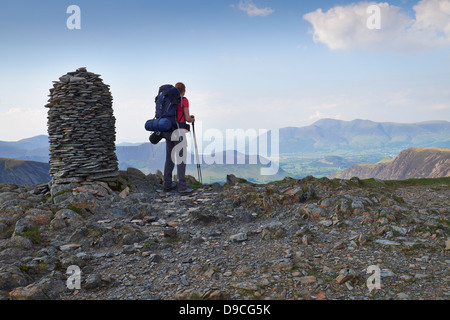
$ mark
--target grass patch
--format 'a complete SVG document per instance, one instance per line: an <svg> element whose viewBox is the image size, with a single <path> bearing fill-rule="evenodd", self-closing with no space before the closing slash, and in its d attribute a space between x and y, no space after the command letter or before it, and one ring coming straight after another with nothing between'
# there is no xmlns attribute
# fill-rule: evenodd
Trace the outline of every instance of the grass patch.
<svg viewBox="0 0 450 320"><path fill-rule="evenodd" d="M54 199L59 196L64 194L72 192L71 190L63 190L58 192L52 196L51 195L51 199L52 203L54 203Z"/></svg>
<svg viewBox="0 0 450 320"><path fill-rule="evenodd" d="M417 178L402 180L388 180L384 181L386 185L393 187L410 186L428 186L440 184L441 185L450 186L450 177L443 177L441 178Z"/></svg>
<svg viewBox="0 0 450 320"><path fill-rule="evenodd" d="M78 208L72 205L69 205L65 208L71 210L79 214L81 213L82 209L80 208Z"/></svg>
<svg viewBox="0 0 450 320"><path fill-rule="evenodd" d="M31 269L31 267L27 265L18 265L18 268L22 271L26 273Z"/></svg>
<svg viewBox="0 0 450 320"><path fill-rule="evenodd" d="M386 186L386 184L382 182L378 181L373 178L368 178L370 179L364 179L360 180L363 187L372 188L378 188L384 186Z"/></svg>
<svg viewBox="0 0 450 320"><path fill-rule="evenodd" d="M392 197L392 199L398 203L404 204L406 203L404 199L402 197L395 195L390 196Z"/></svg>
<svg viewBox="0 0 450 320"><path fill-rule="evenodd" d="M27 227L20 233L17 234L32 241L32 243L37 244L41 243L41 238L39 230L41 228L38 226L34 226L30 227Z"/></svg>

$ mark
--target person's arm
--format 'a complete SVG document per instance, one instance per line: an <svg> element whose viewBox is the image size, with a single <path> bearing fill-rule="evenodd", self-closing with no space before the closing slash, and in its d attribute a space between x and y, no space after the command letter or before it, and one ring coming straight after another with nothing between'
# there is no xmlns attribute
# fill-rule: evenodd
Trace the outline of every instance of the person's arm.
<svg viewBox="0 0 450 320"><path fill-rule="evenodd" d="M194 115L190 115L189 108L190 107L184 107L186 108L182 108L184 109L184 113L186 121L192 123L196 120L195 119Z"/></svg>
<svg viewBox="0 0 450 320"><path fill-rule="evenodd" d="M195 117L192 115L190 115L189 108L189 102L187 98L184 98L183 101L183 110L185 118L186 121L192 123L195 121Z"/></svg>

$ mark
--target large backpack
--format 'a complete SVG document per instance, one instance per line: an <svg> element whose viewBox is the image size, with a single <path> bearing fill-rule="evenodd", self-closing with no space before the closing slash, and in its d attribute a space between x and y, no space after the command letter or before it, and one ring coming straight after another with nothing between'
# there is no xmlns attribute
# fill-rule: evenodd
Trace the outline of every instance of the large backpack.
<svg viewBox="0 0 450 320"><path fill-rule="evenodd" d="M177 88L172 85L164 85L159 88L158 94L155 99L155 118L147 121L144 128L148 131L159 132L170 132L179 127L178 122L177 116L178 104L182 101L180 93Z"/></svg>

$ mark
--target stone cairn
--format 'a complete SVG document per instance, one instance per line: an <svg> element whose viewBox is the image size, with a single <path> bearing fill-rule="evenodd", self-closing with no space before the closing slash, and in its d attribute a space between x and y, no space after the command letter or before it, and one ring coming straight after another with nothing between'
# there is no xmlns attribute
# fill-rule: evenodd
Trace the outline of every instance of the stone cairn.
<svg viewBox="0 0 450 320"><path fill-rule="evenodd" d="M53 81L54 85L50 92L48 104L48 131L50 146L50 174L52 178L52 185L89 182L97 181L110 182L114 181L119 175L117 157L115 153L115 120L112 107L112 97L108 85L105 85L99 75L89 72L84 68L79 68L74 72L70 72L60 77L58 81Z"/></svg>

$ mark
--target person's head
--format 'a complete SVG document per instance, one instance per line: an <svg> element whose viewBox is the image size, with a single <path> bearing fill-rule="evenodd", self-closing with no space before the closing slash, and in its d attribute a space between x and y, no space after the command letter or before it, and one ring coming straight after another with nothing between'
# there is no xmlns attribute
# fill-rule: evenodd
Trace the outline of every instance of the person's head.
<svg viewBox="0 0 450 320"><path fill-rule="evenodd" d="M176 83L175 87L177 88L180 93L180 95L184 96L186 91L186 87L183 83L179 82L177 83Z"/></svg>

